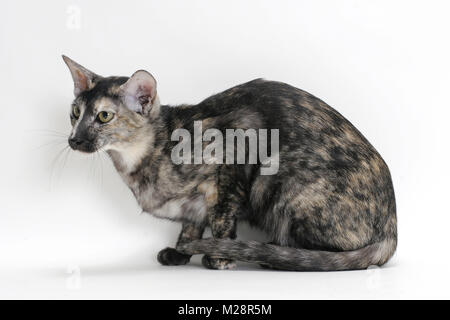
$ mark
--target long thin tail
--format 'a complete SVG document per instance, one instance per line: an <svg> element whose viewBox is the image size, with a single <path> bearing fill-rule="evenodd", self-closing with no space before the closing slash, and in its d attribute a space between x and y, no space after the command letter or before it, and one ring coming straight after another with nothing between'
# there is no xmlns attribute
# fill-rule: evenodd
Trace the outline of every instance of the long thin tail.
<svg viewBox="0 0 450 320"><path fill-rule="evenodd" d="M243 241L224 239L219 239L207 238L209 239L196 240L182 245L176 248L186 254L205 254L212 257L229 259L262 264L275 269L297 271L328 271L351 270L365 269L372 265L382 265L387 262L394 252L396 247L396 239L387 239L353 251L333 252L308 250L289 247L285 247L253 241Z"/></svg>

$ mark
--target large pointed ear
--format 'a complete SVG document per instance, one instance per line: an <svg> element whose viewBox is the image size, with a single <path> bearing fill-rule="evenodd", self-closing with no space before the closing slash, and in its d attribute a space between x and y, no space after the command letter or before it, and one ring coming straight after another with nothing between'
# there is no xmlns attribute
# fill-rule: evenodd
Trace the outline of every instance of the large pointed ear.
<svg viewBox="0 0 450 320"><path fill-rule="evenodd" d="M157 84L155 78L148 72L144 70L137 71L129 78L127 82L120 87L122 99L127 108L133 111L144 115L155 114L158 112L159 106L159 101L157 97Z"/></svg>
<svg viewBox="0 0 450 320"><path fill-rule="evenodd" d="M95 80L101 77L80 65L66 56L62 55L63 59L70 71L74 82L74 92L75 98L82 92L91 89L94 85Z"/></svg>

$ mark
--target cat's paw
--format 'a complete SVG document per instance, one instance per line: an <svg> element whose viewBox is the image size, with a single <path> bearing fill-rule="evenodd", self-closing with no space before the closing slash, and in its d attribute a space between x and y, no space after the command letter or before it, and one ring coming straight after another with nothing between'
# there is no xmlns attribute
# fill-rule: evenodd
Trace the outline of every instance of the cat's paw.
<svg viewBox="0 0 450 320"><path fill-rule="evenodd" d="M205 255L202 259L202 263L206 268L211 269L224 270L228 269L232 269L236 267L236 263L232 260L219 258L213 258L209 256Z"/></svg>
<svg viewBox="0 0 450 320"><path fill-rule="evenodd" d="M187 255L179 252L176 249L167 247L159 252L157 258L158 262L162 264L163 265L183 265L187 264L190 260L191 255Z"/></svg>

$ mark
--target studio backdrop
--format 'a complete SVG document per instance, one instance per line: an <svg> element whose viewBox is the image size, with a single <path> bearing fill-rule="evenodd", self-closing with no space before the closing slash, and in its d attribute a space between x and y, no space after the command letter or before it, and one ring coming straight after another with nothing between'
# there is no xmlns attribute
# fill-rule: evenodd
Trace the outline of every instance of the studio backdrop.
<svg viewBox="0 0 450 320"><path fill-rule="evenodd" d="M8 1L0 4L0 171L0 298L268 298L449 298L446 288L449 284L448 227L450 220L448 205L448 139L450 55L448 10L450 6L446 1L233 1L81 1ZM73 94L73 81L62 59L63 53L98 74L130 76L138 69L148 70L156 78L161 103L173 105L199 102L211 95L241 83L258 78L281 81L302 89L322 99L350 120L378 150L390 168L396 192L399 242L396 254L386 266L365 271L320 273L275 272L244 264L232 271L213 271L202 268L198 256L187 266L165 267L158 264L156 254L166 246L175 244L181 225L156 218L142 212L131 192L118 176L107 154L82 155L66 148L71 127L69 115ZM264 234L243 225L238 228L239 238L265 240Z"/></svg>

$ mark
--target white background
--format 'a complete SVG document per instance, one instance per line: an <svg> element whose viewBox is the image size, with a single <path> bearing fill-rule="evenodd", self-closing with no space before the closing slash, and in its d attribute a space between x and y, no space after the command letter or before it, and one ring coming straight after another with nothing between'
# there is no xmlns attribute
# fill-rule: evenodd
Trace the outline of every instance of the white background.
<svg viewBox="0 0 450 320"><path fill-rule="evenodd" d="M285 298L449 298L449 211L448 136L450 61L448 1L323 1L53 1L2 1L0 9L0 171L0 298L235 298ZM348 118L375 146L390 166L395 186L398 207L399 243L396 255L384 268L365 271L320 273L273 272L246 265L232 271L213 271L202 268L197 257L190 266L164 267L157 264L156 255L159 250L175 242L180 226L142 214L131 193L121 181L108 159L69 153L54 159L64 146L65 138L55 136L47 130L70 133L69 108L72 98L73 82L60 54L65 54L101 75L130 75L137 69L146 68L157 78L162 102L167 104L196 103L212 94L257 77L283 81L308 91L324 100ZM243 226L239 233L242 238L263 237Z"/></svg>

